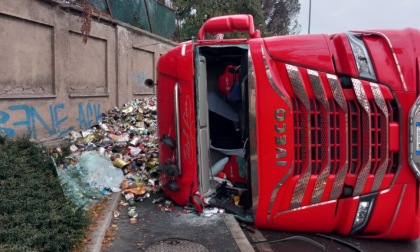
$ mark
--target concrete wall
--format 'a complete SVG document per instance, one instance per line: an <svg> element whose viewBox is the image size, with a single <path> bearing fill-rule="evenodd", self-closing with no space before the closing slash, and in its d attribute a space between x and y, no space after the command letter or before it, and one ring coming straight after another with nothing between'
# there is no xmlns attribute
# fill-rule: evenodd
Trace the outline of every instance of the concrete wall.
<svg viewBox="0 0 420 252"><path fill-rule="evenodd" d="M174 46L173 42L134 27L107 18L92 22L90 36L86 45L82 43L80 12L58 1L42 0L2 0L0 6L0 130L9 136L28 135L40 141L48 141L60 138L70 131L89 128L104 112L115 106L119 107L128 101L147 95L154 94L155 90L144 86L143 81L147 78L155 79L156 75L155 69L159 56Z"/></svg>

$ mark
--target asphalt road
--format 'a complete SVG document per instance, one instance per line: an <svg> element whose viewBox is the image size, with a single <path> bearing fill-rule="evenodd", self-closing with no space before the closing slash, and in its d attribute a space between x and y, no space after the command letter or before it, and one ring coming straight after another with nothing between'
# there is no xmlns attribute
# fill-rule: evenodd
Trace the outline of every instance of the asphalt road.
<svg viewBox="0 0 420 252"><path fill-rule="evenodd" d="M112 224L117 226L113 241L108 248L103 249L104 252L166 251L201 251L198 246L204 246L208 252L241 252L226 223L221 214L215 214L207 217L203 215L199 216L193 213L186 214L182 212L183 208L175 205L171 211L161 211L159 205L165 202L153 204L153 199L164 198L163 193L151 194L151 197L143 201L136 201L135 209L138 214L137 223L133 224L130 223L128 213L128 206L119 206L120 217L112 219ZM189 250L180 247L183 241L188 242L191 247L197 247ZM161 249L151 249L156 245L162 244Z"/></svg>
<svg viewBox="0 0 420 252"><path fill-rule="evenodd" d="M360 251L367 252L415 252L420 251L420 238L414 241L394 240L357 239L359 238L344 237L334 234L330 234L329 236L338 239L354 246L354 248L349 247L331 239L322 237L315 234L299 233L293 233L261 229L257 230L253 233L246 229L243 229L248 238L253 245L256 251L262 252L281 251L291 251L298 252L302 251L309 252L315 252L324 251L320 248L318 248L316 244L301 240L301 237L307 238L320 244L325 247L325 251L356 252ZM279 242L273 242L255 243L259 241L272 241L281 240L286 239L286 240ZM296 237L298 238L288 239L287 238Z"/></svg>

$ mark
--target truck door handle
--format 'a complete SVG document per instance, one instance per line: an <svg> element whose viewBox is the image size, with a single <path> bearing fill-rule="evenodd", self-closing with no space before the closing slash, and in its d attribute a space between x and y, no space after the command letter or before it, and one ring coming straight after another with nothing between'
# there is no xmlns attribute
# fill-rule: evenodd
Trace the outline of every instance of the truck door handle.
<svg viewBox="0 0 420 252"><path fill-rule="evenodd" d="M179 107L179 85L180 84L176 83L174 89L174 108L175 118L176 138L176 145L177 151L176 149L177 157L177 163L180 174L181 175L182 174L181 161L181 147L180 130L180 126Z"/></svg>

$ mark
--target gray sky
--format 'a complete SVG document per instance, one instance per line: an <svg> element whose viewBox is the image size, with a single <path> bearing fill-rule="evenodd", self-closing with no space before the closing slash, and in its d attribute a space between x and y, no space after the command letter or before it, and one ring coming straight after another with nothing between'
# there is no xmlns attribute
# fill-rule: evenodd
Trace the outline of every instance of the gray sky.
<svg viewBox="0 0 420 252"><path fill-rule="evenodd" d="M311 23L310 33L325 33L329 34L333 33L344 32L351 30L382 29L397 29L410 27L420 29L420 0L312 0ZM300 34L308 34L309 0L299 0L301 4L301 9L298 20L302 28Z"/></svg>

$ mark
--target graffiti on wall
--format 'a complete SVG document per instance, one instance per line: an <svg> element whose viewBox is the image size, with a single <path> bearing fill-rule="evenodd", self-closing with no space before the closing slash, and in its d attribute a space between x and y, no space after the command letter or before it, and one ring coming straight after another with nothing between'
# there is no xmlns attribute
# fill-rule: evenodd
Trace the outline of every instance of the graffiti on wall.
<svg viewBox="0 0 420 252"><path fill-rule="evenodd" d="M9 138L14 136L17 131L23 131L27 135L37 139L39 131L46 131L49 136L56 136L56 139L61 138L70 131L74 130L74 126L65 127L65 125L77 125L79 129L88 129L102 117L101 111L99 103L95 104L88 102L85 104L79 103L77 108L78 112L76 120L78 122L71 122L67 114L66 108L64 104L49 105L49 118L42 117L35 107L24 104L16 105L12 105L7 108L7 110L0 110L0 133L6 134ZM22 118L23 115L24 120L16 118ZM7 127L3 125L8 125Z"/></svg>

